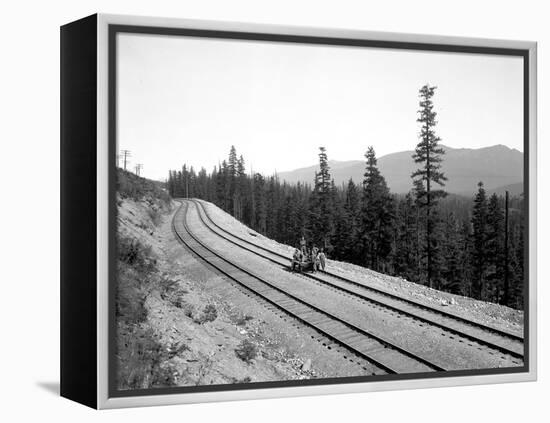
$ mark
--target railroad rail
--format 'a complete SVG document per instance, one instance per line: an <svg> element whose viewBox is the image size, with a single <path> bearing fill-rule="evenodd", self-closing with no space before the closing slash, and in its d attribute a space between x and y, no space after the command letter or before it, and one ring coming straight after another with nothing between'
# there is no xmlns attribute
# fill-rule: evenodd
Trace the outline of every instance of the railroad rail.
<svg viewBox="0 0 550 423"><path fill-rule="evenodd" d="M514 363L521 364L524 354L523 338L518 335L476 322L443 310L438 309L379 289L328 271L321 271L316 274L303 273L301 275L338 291L410 318L418 322L437 327L441 330L488 348L513 357ZM291 258L245 239L234 234L223 228L212 219L204 205L199 200L188 200L197 206L199 217L204 225L210 230L231 243L240 247L276 264L287 267Z"/></svg>
<svg viewBox="0 0 550 423"><path fill-rule="evenodd" d="M442 371L446 369L416 354L366 330L323 309L310 303L306 300L284 290L226 257L221 252L217 251L203 243L191 230L187 222L187 213L190 202L186 201L181 203L172 220L172 229L177 239L199 258L228 278L276 308L340 346L366 361L384 373L392 374L419 373Z"/></svg>

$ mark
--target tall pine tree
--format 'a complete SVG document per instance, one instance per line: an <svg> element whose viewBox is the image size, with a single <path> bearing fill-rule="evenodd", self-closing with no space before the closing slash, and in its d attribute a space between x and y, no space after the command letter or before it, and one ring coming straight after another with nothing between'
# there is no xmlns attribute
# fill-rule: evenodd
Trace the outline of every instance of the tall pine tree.
<svg viewBox="0 0 550 423"><path fill-rule="evenodd" d="M315 175L315 184L312 192L309 210L309 233L313 244L324 248L330 252L333 249L330 243L333 233L333 210L330 170L325 147L320 147L318 156L319 158L319 170Z"/></svg>
<svg viewBox="0 0 550 423"><path fill-rule="evenodd" d="M422 166L411 175L414 180L415 191L417 204L425 212L425 241L424 250L426 261L426 283L433 288L433 276L437 271L439 231L437 215L435 211L439 199L446 195L445 191L435 186L444 186L445 176L441 169L442 156L445 152L438 144L440 139L435 133L434 129L437 123L432 98L437 87L427 85L422 86L419 92L420 100L419 118L417 120L421 125L420 140L412 157L416 163Z"/></svg>

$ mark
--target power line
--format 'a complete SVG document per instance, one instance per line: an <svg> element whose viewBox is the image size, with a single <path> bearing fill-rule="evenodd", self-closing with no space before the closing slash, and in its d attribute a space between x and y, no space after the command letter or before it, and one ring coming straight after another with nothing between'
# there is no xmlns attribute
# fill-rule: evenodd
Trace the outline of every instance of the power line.
<svg viewBox="0 0 550 423"><path fill-rule="evenodd" d="M123 156L123 167L125 171L127 168L127 163L129 162L128 158L131 157L131 151L129 150L121 150L119 154Z"/></svg>

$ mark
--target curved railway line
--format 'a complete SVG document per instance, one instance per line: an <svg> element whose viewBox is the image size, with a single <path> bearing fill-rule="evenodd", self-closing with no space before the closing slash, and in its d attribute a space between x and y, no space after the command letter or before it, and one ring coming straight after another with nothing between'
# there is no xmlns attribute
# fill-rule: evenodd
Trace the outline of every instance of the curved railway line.
<svg viewBox="0 0 550 423"><path fill-rule="evenodd" d="M456 337L464 339L472 347L491 349L512 357L515 364L520 365L523 361L523 338L518 335L476 322L443 310L392 294L328 271L320 271L315 274L304 273L300 275L358 300L373 304L393 313L410 318L420 325L429 325L439 328L451 338ZM197 200L188 200L196 206L200 221L212 232L233 244L273 263L288 268L291 258L247 240L228 231L216 223L211 217L202 203Z"/></svg>
<svg viewBox="0 0 550 423"><path fill-rule="evenodd" d="M311 328L337 345L342 347L369 363L376 369L372 374L387 374L420 373L447 370L440 366L358 326L310 303L305 299L289 293L243 267L206 245L192 232L187 223L187 211L191 201L186 201L181 204L172 221L172 229L177 239L199 258L238 285L307 327Z"/></svg>

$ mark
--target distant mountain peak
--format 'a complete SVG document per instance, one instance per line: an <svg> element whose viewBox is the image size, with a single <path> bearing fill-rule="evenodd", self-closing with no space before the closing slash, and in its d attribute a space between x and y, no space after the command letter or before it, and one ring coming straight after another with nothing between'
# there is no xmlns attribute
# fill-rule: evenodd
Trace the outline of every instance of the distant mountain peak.
<svg viewBox="0 0 550 423"><path fill-rule="evenodd" d="M476 191L478 181L483 181L487 190L496 189L504 186L521 184L523 180L523 153L517 150L501 144L476 149L472 148L455 148L440 144L446 153L442 163L442 170L448 178L445 188L446 192L462 194ZM419 167L412 159L413 150L397 152L382 156L378 160L378 165L392 192L397 193L407 193L412 187L411 173ZM330 160L331 174L337 185L348 182L351 177L356 183L361 183L363 178L365 164L364 160L352 160L348 161ZM290 183L303 182L312 183L318 164L278 174L279 178Z"/></svg>

